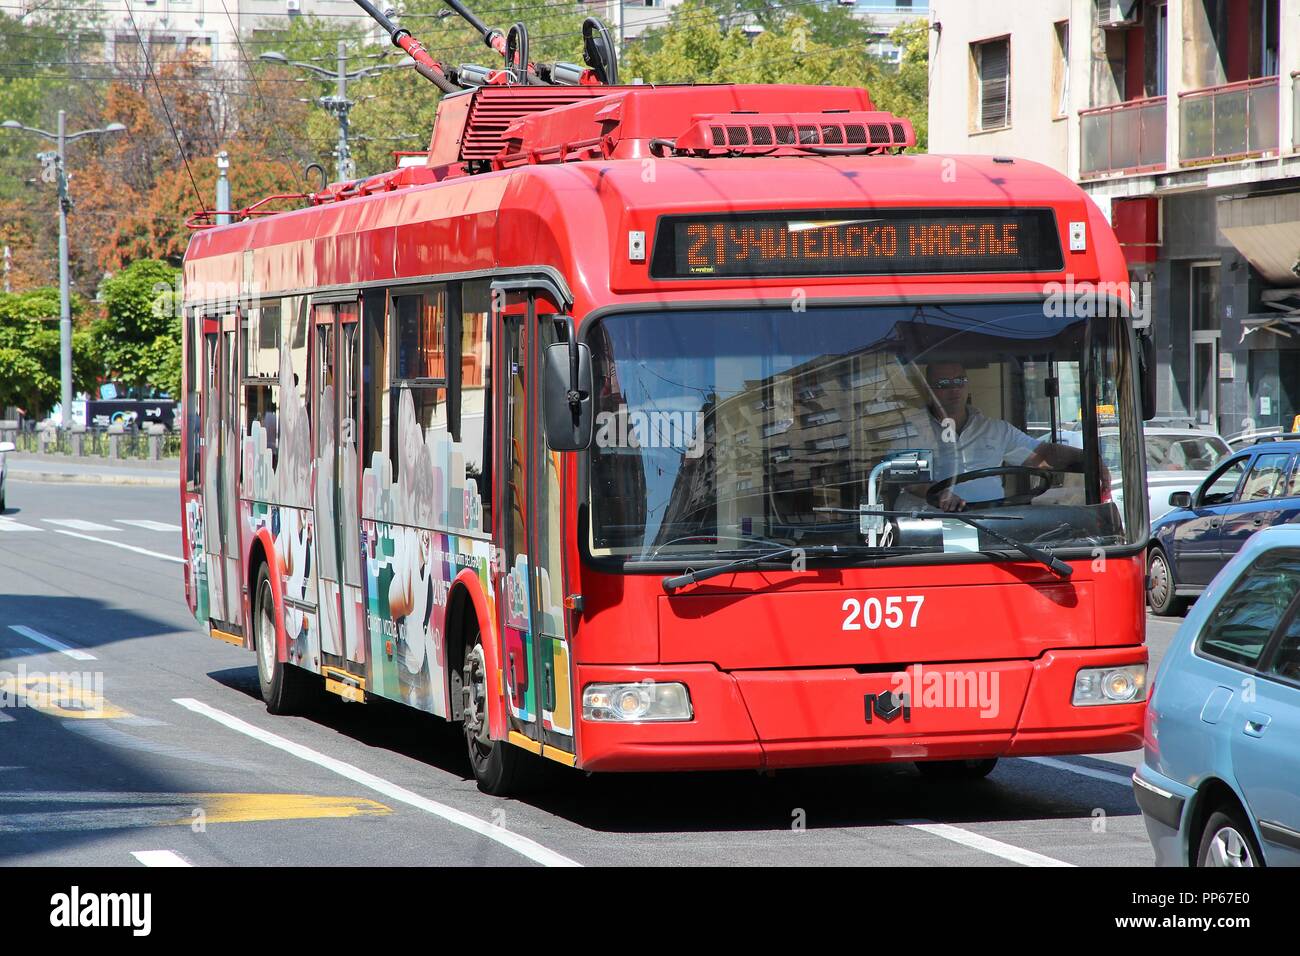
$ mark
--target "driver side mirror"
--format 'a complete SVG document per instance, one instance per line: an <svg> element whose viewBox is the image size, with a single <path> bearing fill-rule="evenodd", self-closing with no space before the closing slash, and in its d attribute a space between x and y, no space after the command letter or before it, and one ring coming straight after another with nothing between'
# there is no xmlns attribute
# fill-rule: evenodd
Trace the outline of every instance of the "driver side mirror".
<svg viewBox="0 0 1300 956"><path fill-rule="evenodd" d="M575 342L570 331L570 341L551 344L545 350L543 360L543 414L547 444L554 451L577 451L586 449L591 445L593 428L592 397L593 392L590 350L585 344Z"/></svg>
<svg viewBox="0 0 1300 956"><path fill-rule="evenodd" d="M1156 417L1157 403L1157 371L1155 349L1153 338L1148 334L1138 333L1139 354L1139 374L1141 389L1142 410L1143 420L1148 421Z"/></svg>
<svg viewBox="0 0 1300 956"><path fill-rule="evenodd" d="M7 441L0 441L0 454L3 454L16 451L16 447L14 443Z"/></svg>
<svg viewBox="0 0 1300 956"><path fill-rule="evenodd" d="M1192 496L1191 492L1185 491L1176 491L1169 494L1168 503L1172 506L1178 508L1190 508L1192 504Z"/></svg>

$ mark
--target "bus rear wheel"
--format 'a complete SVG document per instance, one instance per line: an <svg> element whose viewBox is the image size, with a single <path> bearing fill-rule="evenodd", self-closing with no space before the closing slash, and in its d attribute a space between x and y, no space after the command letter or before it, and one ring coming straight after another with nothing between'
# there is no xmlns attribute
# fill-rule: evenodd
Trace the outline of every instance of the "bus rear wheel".
<svg viewBox="0 0 1300 956"><path fill-rule="evenodd" d="M276 643L276 607L267 564L262 562L258 572L253 613L253 625L260 691L269 713L277 715L300 713L305 710L313 695L312 675L278 659Z"/></svg>
<svg viewBox="0 0 1300 956"><path fill-rule="evenodd" d="M962 780L977 780L988 776L997 764L997 758L982 759L929 761L917 762L916 766L921 775L927 779L955 781Z"/></svg>
<svg viewBox="0 0 1300 956"><path fill-rule="evenodd" d="M524 790L532 781L537 769L531 754L502 740L492 740L489 731L488 693L488 675L480 631L476 630L467 640L462 677L462 717L468 755L474 777L481 791L496 796L508 796Z"/></svg>

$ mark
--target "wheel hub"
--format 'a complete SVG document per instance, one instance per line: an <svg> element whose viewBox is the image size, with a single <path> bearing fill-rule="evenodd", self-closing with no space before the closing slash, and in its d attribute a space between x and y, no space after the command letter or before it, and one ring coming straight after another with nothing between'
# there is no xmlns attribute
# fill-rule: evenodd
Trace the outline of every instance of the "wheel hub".
<svg viewBox="0 0 1300 956"><path fill-rule="evenodd" d="M490 742L487 720L486 671L481 644L476 644L466 658L462 691L462 710L465 732L470 741L484 747L490 747Z"/></svg>
<svg viewBox="0 0 1300 956"><path fill-rule="evenodd" d="M1248 843L1237 830L1231 827L1224 827L1215 833L1211 841L1207 862L1213 867L1230 868L1254 867L1254 863Z"/></svg>

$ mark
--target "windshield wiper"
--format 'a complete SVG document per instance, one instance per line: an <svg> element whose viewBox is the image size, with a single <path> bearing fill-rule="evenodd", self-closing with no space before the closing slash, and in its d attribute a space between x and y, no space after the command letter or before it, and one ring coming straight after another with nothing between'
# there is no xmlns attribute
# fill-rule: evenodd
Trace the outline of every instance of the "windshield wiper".
<svg viewBox="0 0 1300 956"><path fill-rule="evenodd" d="M689 585L734 571L746 569L798 554L805 556L822 556L862 551L863 545L817 545L805 546L793 545L781 549L697 570L692 570L680 575L665 577L662 582L665 592L670 593Z"/></svg>
<svg viewBox="0 0 1300 956"><path fill-rule="evenodd" d="M1004 520L1009 521L1022 520L1019 516L991 515L975 518L965 513L928 510L896 511L876 510L863 511L851 509L825 508L818 510L857 514L866 514L890 517L955 519L989 536L1014 548L1032 560L1042 564L1063 580L1073 574L1073 568L1050 553L1019 540L1005 536L989 527L985 522Z"/></svg>
<svg viewBox="0 0 1300 956"><path fill-rule="evenodd" d="M1073 574L1073 568L1047 551L1010 537L1005 536L986 525L979 519L957 512L926 512L919 513L930 517L955 518L1001 542L1008 544L1029 558L1042 564L1062 579L1067 579Z"/></svg>

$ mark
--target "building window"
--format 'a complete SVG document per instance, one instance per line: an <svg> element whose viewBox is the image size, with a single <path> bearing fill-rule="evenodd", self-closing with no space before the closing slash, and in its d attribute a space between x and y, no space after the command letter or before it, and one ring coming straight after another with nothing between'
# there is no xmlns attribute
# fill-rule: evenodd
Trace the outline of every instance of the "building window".
<svg viewBox="0 0 1300 956"><path fill-rule="evenodd" d="M972 44L971 48L978 88L977 130L984 131L1005 128L1010 125L1010 59L1009 38L1003 38Z"/></svg>
<svg viewBox="0 0 1300 956"><path fill-rule="evenodd" d="M1055 43L1054 56L1054 86L1055 118L1065 118L1069 112L1069 21L1061 21L1054 24Z"/></svg>
<svg viewBox="0 0 1300 956"><path fill-rule="evenodd" d="M210 67L212 63L212 40L208 37L197 36L188 38L186 42L186 50L193 65L200 67Z"/></svg>
<svg viewBox="0 0 1300 956"><path fill-rule="evenodd" d="M1154 81L1151 92L1152 96L1165 96L1167 92L1168 54L1168 6L1162 2L1155 7L1153 12L1155 55L1154 53L1155 69Z"/></svg>

